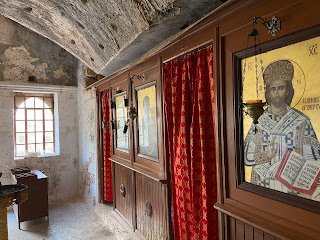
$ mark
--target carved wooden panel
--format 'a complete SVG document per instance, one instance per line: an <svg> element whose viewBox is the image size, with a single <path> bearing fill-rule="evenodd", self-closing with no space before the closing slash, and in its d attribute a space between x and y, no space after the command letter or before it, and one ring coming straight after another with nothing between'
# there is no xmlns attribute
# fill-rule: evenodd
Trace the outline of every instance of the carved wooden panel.
<svg viewBox="0 0 320 240"><path fill-rule="evenodd" d="M133 225L133 208L134 210L133 203L133 186L132 182L133 176L133 172L129 169L118 164L115 164L115 177L114 175L115 185L114 194L116 194L115 208L125 219L130 225Z"/></svg>
<svg viewBox="0 0 320 240"><path fill-rule="evenodd" d="M136 173L136 191L137 223L137 230L147 239L169 239L168 217L167 196L167 185L156 181L141 174Z"/></svg>

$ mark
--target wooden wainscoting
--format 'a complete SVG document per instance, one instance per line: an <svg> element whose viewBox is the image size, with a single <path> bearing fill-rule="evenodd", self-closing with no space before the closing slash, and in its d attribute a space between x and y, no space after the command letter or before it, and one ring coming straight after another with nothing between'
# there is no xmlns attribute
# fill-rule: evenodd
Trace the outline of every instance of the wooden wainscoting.
<svg viewBox="0 0 320 240"><path fill-rule="evenodd" d="M163 239L169 239L169 230L168 223L169 219L168 215L167 194L167 185L154 180L136 172L136 192L137 224L137 231L147 239L154 240ZM149 217L146 211L146 202L150 202L152 207L152 213Z"/></svg>
<svg viewBox="0 0 320 240"><path fill-rule="evenodd" d="M227 219L229 227L229 239L232 240L279 240L279 238L277 238L269 234L251 226L239 220L229 216L227 216Z"/></svg>

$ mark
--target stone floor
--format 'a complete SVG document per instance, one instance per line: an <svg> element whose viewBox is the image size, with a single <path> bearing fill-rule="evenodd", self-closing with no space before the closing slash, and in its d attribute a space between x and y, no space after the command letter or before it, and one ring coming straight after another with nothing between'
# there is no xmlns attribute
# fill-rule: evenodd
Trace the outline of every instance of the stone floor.
<svg viewBox="0 0 320 240"><path fill-rule="evenodd" d="M104 239L109 240L118 240L118 238L97 214L94 209L84 202L80 200L69 202L57 205L50 206L49 211L49 223L46 218L43 218L21 223L21 230L18 229L18 224L15 216L12 211L8 211L8 224L9 240L64 240L78 240L76 239L85 240L100 240Z"/></svg>

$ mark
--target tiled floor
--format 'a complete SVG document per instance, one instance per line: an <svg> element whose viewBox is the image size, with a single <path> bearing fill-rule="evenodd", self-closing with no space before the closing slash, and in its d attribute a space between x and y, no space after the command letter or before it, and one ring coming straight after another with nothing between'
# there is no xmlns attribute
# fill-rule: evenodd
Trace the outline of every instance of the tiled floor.
<svg viewBox="0 0 320 240"><path fill-rule="evenodd" d="M80 200L69 202L57 205L50 206L49 215L49 223L46 218L43 218L22 223L21 224L21 230L18 229L18 224L15 216L13 212L8 211L8 224L9 240L41 240L45 239L56 240L75 240L79 239L84 240L98 240L102 239L111 240L119 239L117 237L96 213L92 207L90 207L84 202Z"/></svg>

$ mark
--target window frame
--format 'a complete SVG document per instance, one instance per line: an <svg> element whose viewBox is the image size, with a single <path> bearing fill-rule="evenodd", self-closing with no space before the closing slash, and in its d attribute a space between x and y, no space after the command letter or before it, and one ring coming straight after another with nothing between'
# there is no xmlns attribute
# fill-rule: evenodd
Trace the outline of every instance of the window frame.
<svg viewBox="0 0 320 240"><path fill-rule="evenodd" d="M37 149L36 144L37 146L36 132L42 132L43 138L42 143L37 143L42 145L42 151L46 150L46 143L50 143L53 144L53 149L52 153L55 154L56 152L56 147L55 124L55 109L54 94L46 93L31 93L16 92L14 95L14 116L13 120L14 128L14 158L16 159L28 157L25 155L28 151L28 144L35 144L35 151L31 153L36 153ZM52 131L46 131L45 128L46 124L45 115L45 109L50 109L52 113L52 127ZM44 131L36 131L36 124L33 132L28 132L28 121L32 121L35 123L38 121L43 123L42 130ZM17 133L25 133L25 144L17 144ZM18 109L23 109L25 114L24 120L16 120L16 113ZM24 132L17 132L17 122L25 122L25 127ZM25 146L25 152L24 156L17 155L17 146ZM45 141L45 132L49 132L53 134L53 138L52 142ZM21 103L24 104L24 108L19 108L16 104L16 99L19 97L25 100ZM34 143L28 143L28 133L35 133L35 139ZM27 115L27 110L34 110L34 116L33 120L28 120ZM26 102L28 98L33 98L34 104L33 108L27 107ZM35 104L36 98L42 98L43 105L41 109L41 107L36 107ZM45 108L45 98L51 99L52 104L52 108ZM42 110L42 120L36 120L36 110ZM43 155L39 155L42 157Z"/></svg>

